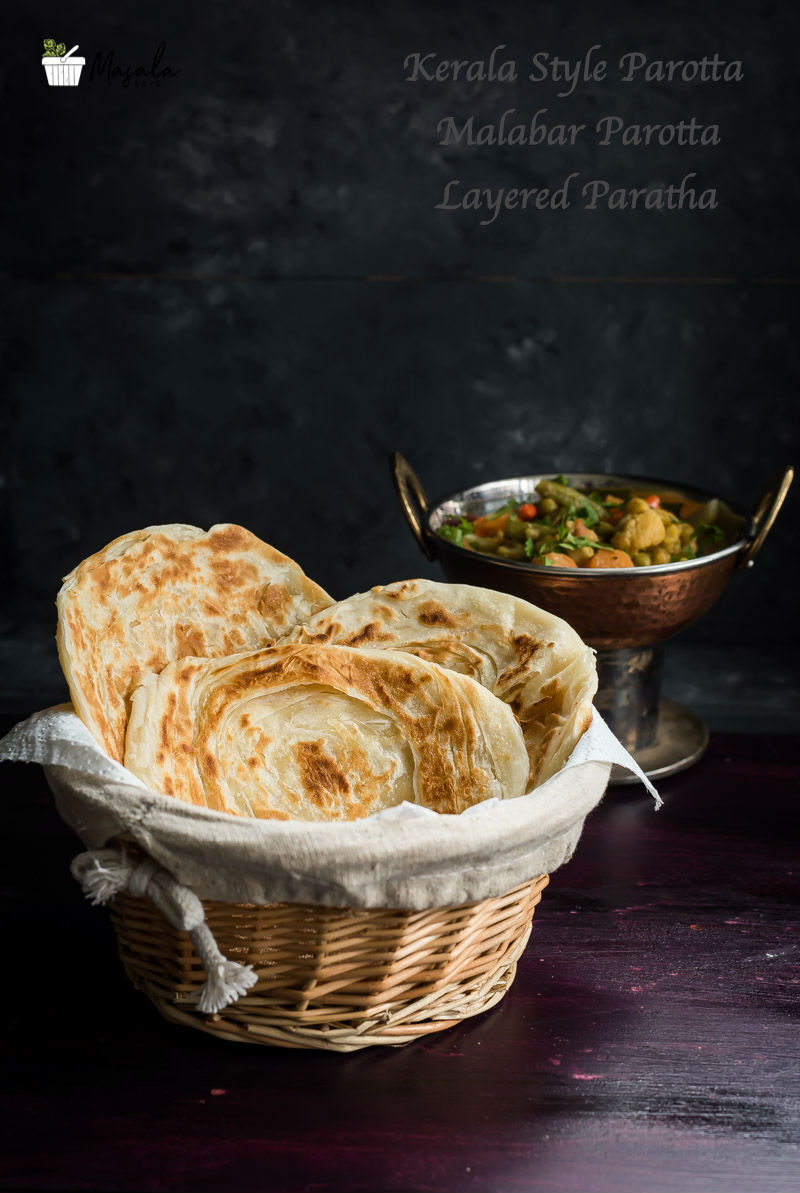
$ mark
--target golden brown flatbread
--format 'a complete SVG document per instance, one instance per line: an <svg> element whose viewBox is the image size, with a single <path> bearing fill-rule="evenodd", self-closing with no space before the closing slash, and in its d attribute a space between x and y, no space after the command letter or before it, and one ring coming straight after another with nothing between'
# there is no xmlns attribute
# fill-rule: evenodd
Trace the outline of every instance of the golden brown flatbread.
<svg viewBox="0 0 800 1193"><path fill-rule="evenodd" d="M185 659L146 677L133 693L124 764L150 788L201 807L263 818L314 820L355 820L407 800L450 814L491 797L514 797L524 792L528 766L521 730L509 708L474 681L402 652L329 646L289 645L216 660Z"/></svg>
<svg viewBox="0 0 800 1193"><path fill-rule="evenodd" d="M262 646L331 603L331 598L307 577L296 563L238 525L220 524L205 532L197 527L176 524L150 527L122 536L79 565L66 577L57 599L59 656L76 712L112 758L122 761L130 691L143 674L159 672L168 662L189 656L216 657Z"/></svg>
<svg viewBox="0 0 800 1193"><path fill-rule="evenodd" d="M598 684L593 652L565 621L519 598L501 592L471 586L414 579L373 588L325 608L287 636L289 641L377 647L404 651L475 679L511 707L522 727L529 758L529 787L540 784L560 769L592 719L592 699Z"/></svg>

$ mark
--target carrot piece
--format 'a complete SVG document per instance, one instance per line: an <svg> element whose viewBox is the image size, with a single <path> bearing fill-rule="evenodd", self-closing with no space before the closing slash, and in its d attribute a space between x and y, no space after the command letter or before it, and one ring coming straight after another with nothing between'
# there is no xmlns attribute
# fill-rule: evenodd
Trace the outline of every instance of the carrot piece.
<svg viewBox="0 0 800 1193"><path fill-rule="evenodd" d="M537 513L537 509L535 505L529 503L525 503L519 507L518 516L522 521L533 521L536 517Z"/></svg>
<svg viewBox="0 0 800 1193"><path fill-rule="evenodd" d="M549 561L552 566L577 568L576 562L569 556L565 554L557 552L549 552L541 558Z"/></svg>
<svg viewBox="0 0 800 1193"><path fill-rule="evenodd" d="M661 508L661 498L655 494L644 496L643 500L650 506L655 509Z"/></svg>
<svg viewBox="0 0 800 1193"><path fill-rule="evenodd" d="M683 494L673 491L662 491L660 494L660 499L662 504L680 505L680 503L688 499Z"/></svg>
<svg viewBox="0 0 800 1193"><path fill-rule="evenodd" d="M583 518L579 517L575 520L574 529L574 535L586 538L593 542L599 541L597 533L592 529L586 526Z"/></svg>
<svg viewBox="0 0 800 1193"><path fill-rule="evenodd" d="M686 521L692 515L702 508L703 503L692 500L687 498L683 500L679 512L679 516L682 521Z"/></svg>
<svg viewBox="0 0 800 1193"><path fill-rule="evenodd" d="M498 533L502 533L510 517L510 513L506 513L493 518L485 516L477 518L473 524L474 532L478 537L488 537Z"/></svg>
<svg viewBox="0 0 800 1193"><path fill-rule="evenodd" d="M624 550L618 549L599 549L586 566L593 568L622 568L635 566L630 556Z"/></svg>

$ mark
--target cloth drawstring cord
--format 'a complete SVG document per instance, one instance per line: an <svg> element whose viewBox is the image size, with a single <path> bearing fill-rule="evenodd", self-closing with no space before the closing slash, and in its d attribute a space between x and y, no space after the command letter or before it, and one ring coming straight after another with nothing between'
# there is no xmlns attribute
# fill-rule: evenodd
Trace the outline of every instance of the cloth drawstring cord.
<svg viewBox="0 0 800 1193"><path fill-rule="evenodd" d="M95 905L103 905L116 895L127 890L132 896L150 898L174 928L187 932L203 965L207 980L201 988L197 1007L200 1012L210 1014L217 1013L246 993L259 980L251 966L226 959L221 952L206 922L202 902L190 889L177 882L168 872L150 859L131 859L123 848L94 850L78 855L71 864L71 873L81 886L86 898Z"/></svg>

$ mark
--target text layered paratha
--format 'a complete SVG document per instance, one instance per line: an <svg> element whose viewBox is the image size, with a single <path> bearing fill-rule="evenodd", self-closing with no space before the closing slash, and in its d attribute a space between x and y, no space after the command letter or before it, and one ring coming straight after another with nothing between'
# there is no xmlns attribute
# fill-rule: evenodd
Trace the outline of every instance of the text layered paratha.
<svg viewBox="0 0 800 1193"><path fill-rule="evenodd" d="M416 579L374 588L332 605L309 619L289 635L289 640L304 643L325 643L401 650L473 678L510 706L522 727L529 758L529 786L540 784L559 770L592 720L591 701L598 685L593 653L565 621L519 598L495 590Z"/></svg>
<svg viewBox="0 0 800 1193"><path fill-rule="evenodd" d="M206 531L186 525L153 526L118 538L74 569L65 579L57 600L59 656L75 710L110 756L122 761L130 691L143 674L160 671L168 662L190 656L217 657L244 650L258 648L332 602L325 592L305 576L297 564L240 526L221 523Z"/></svg>
<svg viewBox="0 0 800 1193"><path fill-rule="evenodd" d="M288 645L217 660L186 659L145 678L133 693L124 764L150 788L202 807L264 818L315 820L354 820L407 800L448 814L490 797L512 797L523 793L529 766L520 728L509 708L472 680L401 652L340 647Z"/></svg>

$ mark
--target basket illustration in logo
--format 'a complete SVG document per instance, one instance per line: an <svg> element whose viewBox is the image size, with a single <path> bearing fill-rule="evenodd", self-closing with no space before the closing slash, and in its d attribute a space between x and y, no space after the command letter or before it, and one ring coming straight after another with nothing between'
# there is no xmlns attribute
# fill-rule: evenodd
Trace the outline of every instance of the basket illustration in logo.
<svg viewBox="0 0 800 1193"><path fill-rule="evenodd" d="M49 86L78 86L82 69L85 64L85 57L71 57L79 47L75 45L67 54L65 43L56 43L54 39L44 39L44 52L42 56L42 61Z"/></svg>

